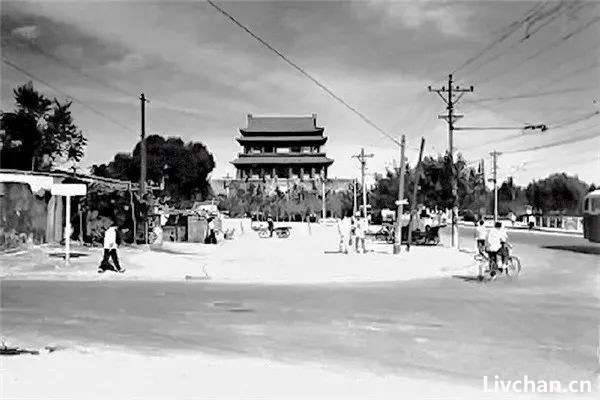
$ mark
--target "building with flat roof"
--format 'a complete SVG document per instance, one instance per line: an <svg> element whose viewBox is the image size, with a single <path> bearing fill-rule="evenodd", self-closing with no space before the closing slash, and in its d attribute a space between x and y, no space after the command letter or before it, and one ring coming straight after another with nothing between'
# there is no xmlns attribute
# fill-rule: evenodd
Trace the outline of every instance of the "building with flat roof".
<svg viewBox="0 0 600 400"><path fill-rule="evenodd" d="M327 141L327 137L323 136L324 128L316 125L316 114L309 116L254 116L248 113L247 120L247 127L239 129L241 136L236 138L242 149L237 158L231 162L236 168L236 179L293 179L308 180L320 177L327 177L327 169L335 161L326 157L323 147Z"/></svg>

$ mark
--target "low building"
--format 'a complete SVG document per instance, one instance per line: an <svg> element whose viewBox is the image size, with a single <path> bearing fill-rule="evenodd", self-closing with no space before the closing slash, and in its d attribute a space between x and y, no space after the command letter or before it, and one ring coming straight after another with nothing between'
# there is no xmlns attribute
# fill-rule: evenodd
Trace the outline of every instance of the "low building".
<svg viewBox="0 0 600 400"><path fill-rule="evenodd" d="M51 188L53 184L62 183L85 183L89 189L95 187L104 187L117 191L127 191L137 189L136 185L129 182L106 178L85 174L62 171L40 172L4 169L0 169L0 229L3 233L12 232L17 235L23 235L32 236L32 240L37 243L56 243L64 239L65 212L65 198L61 196L55 196L51 194ZM93 212L87 213L86 217L77 212L79 203L79 197L75 197L71 203L72 226L76 232L86 234L91 225L88 217L92 216Z"/></svg>

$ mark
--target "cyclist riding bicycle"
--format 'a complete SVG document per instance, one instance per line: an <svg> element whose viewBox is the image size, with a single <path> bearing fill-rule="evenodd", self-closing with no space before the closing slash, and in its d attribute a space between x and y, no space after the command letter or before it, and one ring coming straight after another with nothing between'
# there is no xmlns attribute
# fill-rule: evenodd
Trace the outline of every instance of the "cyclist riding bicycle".
<svg viewBox="0 0 600 400"><path fill-rule="evenodd" d="M486 241L486 251L489 257L490 263L490 275L492 279L496 278L497 269L502 272L505 266L505 264L508 258L508 235L505 229L502 228L502 224L500 222L496 222L493 229L490 229L487 234ZM497 258L499 254L501 256L502 266L498 266L498 262Z"/></svg>

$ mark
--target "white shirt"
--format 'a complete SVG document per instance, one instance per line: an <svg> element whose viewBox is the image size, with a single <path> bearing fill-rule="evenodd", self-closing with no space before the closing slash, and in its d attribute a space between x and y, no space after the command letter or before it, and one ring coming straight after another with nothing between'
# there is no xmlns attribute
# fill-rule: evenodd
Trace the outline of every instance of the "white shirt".
<svg viewBox="0 0 600 400"><path fill-rule="evenodd" d="M506 235L502 231L502 230L497 228L489 229L486 240L487 246L487 250L491 252L495 252L499 251L502 246L503 239Z"/></svg>
<svg viewBox="0 0 600 400"><path fill-rule="evenodd" d="M117 248L116 237L116 228L114 227L109 227L106 231L104 235L104 244L103 248L106 249L115 249Z"/></svg>
<svg viewBox="0 0 600 400"><path fill-rule="evenodd" d="M360 219L359 218L356 224L356 228L355 232L357 237L362 238L366 237L365 236L366 229L366 220L363 218Z"/></svg>
<svg viewBox="0 0 600 400"><path fill-rule="evenodd" d="M506 242L508 241L508 234L506 229L505 228L501 228L500 230L501 234L501 242L505 243Z"/></svg>
<svg viewBox="0 0 600 400"><path fill-rule="evenodd" d="M347 218L342 219L340 225L340 230L342 235L346 236L350 236L351 230L351 219L346 217Z"/></svg>
<svg viewBox="0 0 600 400"><path fill-rule="evenodd" d="M485 226L481 225L478 225L476 229L476 240L486 240L488 230Z"/></svg>

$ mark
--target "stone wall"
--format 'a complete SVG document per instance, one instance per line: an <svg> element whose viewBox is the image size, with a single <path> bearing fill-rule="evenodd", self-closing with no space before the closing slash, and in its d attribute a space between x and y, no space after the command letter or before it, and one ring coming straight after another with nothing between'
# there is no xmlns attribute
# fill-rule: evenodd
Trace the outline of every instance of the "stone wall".
<svg viewBox="0 0 600 400"><path fill-rule="evenodd" d="M0 182L0 230L2 233L0 247L14 247L14 244L9 244L16 237L23 237L23 235L35 243L41 243L46 241L47 222L47 208L51 195L46 191L41 189L33 193L29 184L25 183L16 183Z"/></svg>

